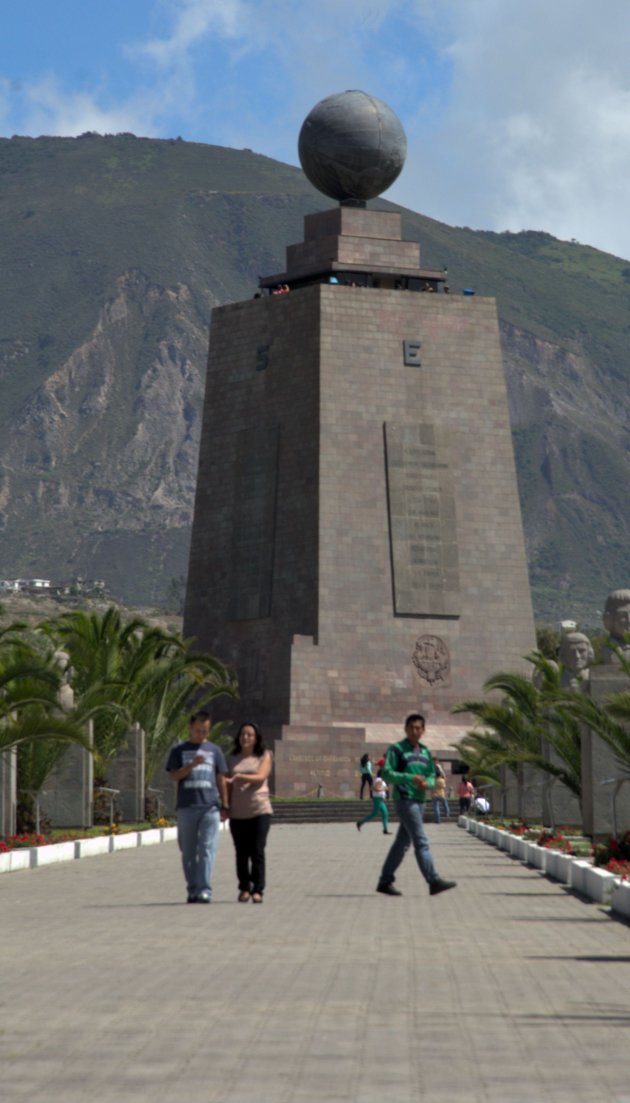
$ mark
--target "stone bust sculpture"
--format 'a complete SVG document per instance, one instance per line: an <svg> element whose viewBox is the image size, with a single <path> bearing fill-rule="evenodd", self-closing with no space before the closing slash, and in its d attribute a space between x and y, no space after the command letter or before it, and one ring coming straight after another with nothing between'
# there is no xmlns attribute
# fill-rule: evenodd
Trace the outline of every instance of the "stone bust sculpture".
<svg viewBox="0 0 630 1103"><path fill-rule="evenodd" d="M619 664L618 657L610 645L611 644L622 652L625 659L630 660L630 643L626 641L625 636L630 630L630 589L618 589L608 594L603 615L603 623L609 637L609 643L605 644L602 650L602 657L605 664Z"/></svg>
<svg viewBox="0 0 630 1103"><path fill-rule="evenodd" d="M579 632L569 632L562 636L559 649L559 659L563 668L561 683L564 688L575 689L585 688L589 679L589 668L594 658L594 652L590 641L587 636Z"/></svg>
<svg viewBox="0 0 630 1103"><path fill-rule="evenodd" d="M61 669L62 673L62 682L58 694L58 701L61 707L65 711L70 711L74 705L74 692L70 683L71 674L70 665L70 657L68 653L62 650L58 650L54 652L54 658L57 664Z"/></svg>

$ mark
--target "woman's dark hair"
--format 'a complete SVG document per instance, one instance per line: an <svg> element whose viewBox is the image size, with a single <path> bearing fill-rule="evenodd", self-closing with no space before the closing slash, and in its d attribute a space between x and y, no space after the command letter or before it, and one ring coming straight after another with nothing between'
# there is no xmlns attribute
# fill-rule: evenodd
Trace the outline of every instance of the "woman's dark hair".
<svg viewBox="0 0 630 1103"><path fill-rule="evenodd" d="M257 724L251 721L246 721L241 724L235 738L231 754L241 754L241 748L240 739L242 731L246 727L250 727L254 730L256 738L252 754L258 757L262 757L266 750L261 731Z"/></svg>

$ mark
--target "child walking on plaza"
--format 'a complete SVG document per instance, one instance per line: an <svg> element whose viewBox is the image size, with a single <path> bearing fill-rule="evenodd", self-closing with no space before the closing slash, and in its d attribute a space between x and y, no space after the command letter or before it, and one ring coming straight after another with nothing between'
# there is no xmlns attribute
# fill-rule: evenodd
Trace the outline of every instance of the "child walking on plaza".
<svg viewBox="0 0 630 1103"><path fill-rule="evenodd" d="M366 823L380 815L382 819L384 834L391 834L388 829L388 811L386 802L387 796L387 786L382 778L376 777L373 782L372 791L372 812L357 822L357 828L360 832L362 826Z"/></svg>

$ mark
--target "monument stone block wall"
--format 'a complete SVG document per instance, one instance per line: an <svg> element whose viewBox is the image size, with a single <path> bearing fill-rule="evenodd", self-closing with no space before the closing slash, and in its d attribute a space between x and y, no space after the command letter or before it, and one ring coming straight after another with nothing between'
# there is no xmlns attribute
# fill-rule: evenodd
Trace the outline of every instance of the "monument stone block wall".
<svg viewBox="0 0 630 1103"><path fill-rule="evenodd" d="M279 724L287 721L292 638L296 634L317 635L319 381L318 376L319 332L318 288L307 288L302 293L229 305L213 312L212 339L200 455L200 469L195 508L195 531L191 548L185 631L198 639L200 645L236 666L240 678L241 702L228 712ZM243 489L248 467L265 501L264 507ZM260 439L275 442L276 467L270 462L270 443L260 465ZM245 572L235 572L233 548L240 539ZM253 616L248 614L234 593L240 587L246 592Z"/></svg>

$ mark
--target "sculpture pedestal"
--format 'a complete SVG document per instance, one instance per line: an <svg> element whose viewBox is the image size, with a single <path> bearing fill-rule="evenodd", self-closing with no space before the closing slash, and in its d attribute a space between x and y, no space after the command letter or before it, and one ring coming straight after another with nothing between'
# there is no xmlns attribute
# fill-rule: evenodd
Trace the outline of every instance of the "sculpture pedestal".
<svg viewBox="0 0 630 1103"><path fill-rule="evenodd" d="M597 841L605 840L616 829L620 834L630 828L630 783L620 786L615 800L616 779L623 777L623 772L611 748L595 733L587 729L582 734L582 749L583 827L585 833ZM628 691L628 678L620 669L607 665L592 668L590 674L590 696L595 703L602 703L609 695ZM613 822L613 799L616 807L616 826Z"/></svg>
<svg viewBox="0 0 630 1103"><path fill-rule="evenodd" d="M50 820L52 827L72 827L87 828L93 825L93 757L91 752L78 744L73 744L68 748L47 779L40 797L40 808L43 816ZM92 737L92 723L88 721L87 729L91 743Z"/></svg>
<svg viewBox="0 0 630 1103"><path fill-rule="evenodd" d="M0 754L0 838L16 834L17 779L17 751L13 749Z"/></svg>
<svg viewBox="0 0 630 1103"><path fill-rule="evenodd" d="M145 735L139 725L134 725L128 734L126 742L117 754L109 768L107 782L108 786L119 790L118 800L123 820L129 823L144 821L145 780L144 776L145 758Z"/></svg>

